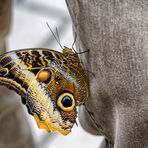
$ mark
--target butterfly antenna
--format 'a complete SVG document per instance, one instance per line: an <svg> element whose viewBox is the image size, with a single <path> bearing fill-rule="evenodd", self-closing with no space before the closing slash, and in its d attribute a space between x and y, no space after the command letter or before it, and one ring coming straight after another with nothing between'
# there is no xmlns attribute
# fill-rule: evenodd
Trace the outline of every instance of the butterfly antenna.
<svg viewBox="0 0 148 148"><path fill-rule="evenodd" d="M63 48L61 44L60 38L57 26L56 29L57 38L63 50Z"/></svg>
<svg viewBox="0 0 148 148"><path fill-rule="evenodd" d="M76 53L79 54L88 53L89 51L89 49L81 52Z"/></svg>
<svg viewBox="0 0 148 148"><path fill-rule="evenodd" d="M63 48L60 42L52 30L47 21L46 23L47 25L55 39L61 48L63 49Z"/></svg>
<svg viewBox="0 0 148 148"><path fill-rule="evenodd" d="M75 32L73 44L72 43L72 48L77 55L76 49L75 51L74 46L76 42L77 36L76 32Z"/></svg>

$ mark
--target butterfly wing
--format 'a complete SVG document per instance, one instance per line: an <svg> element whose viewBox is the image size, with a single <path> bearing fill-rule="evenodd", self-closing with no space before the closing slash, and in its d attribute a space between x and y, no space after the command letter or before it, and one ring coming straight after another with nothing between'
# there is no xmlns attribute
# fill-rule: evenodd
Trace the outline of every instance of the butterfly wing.
<svg viewBox="0 0 148 148"><path fill-rule="evenodd" d="M26 49L22 50L19 50L6 53L0 56L0 84L6 86L6 87L15 91L22 97L22 102L27 106L29 113L33 115L36 121L38 126L47 130L48 131L57 131L65 135L69 133L75 122L77 114L76 108L78 101L87 96L87 94L83 90L87 91L86 88L82 87L85 84L81 84L81 78L77 75L83 72L84 74L83 68L79 64L80 71L75 68L69 64L68 55L65 56L64 54L51 50L47 49ZM64 64L67 63L68 65Z"/></svg>

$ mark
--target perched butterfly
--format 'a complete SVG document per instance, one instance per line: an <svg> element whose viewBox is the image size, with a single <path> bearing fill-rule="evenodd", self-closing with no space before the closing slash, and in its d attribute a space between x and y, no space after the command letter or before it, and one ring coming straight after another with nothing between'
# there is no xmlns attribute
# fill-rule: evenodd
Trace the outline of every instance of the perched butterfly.
<svg viewBox="0 0 148 148"><path fill-rule="evenodd" d="M24 49L8 52L0 56L0 84L5 86L10 89L14 90L16 92L21 96L23 104L27 106L29 112L35 119L39 128L43 128L50 132L57 131L65 135L68 134L76 121L77 113L76 107L80 104L84 103L88 96L88 82L86 74L82 64L81 63L77 53L73 52L70 48L64 47L62 53L53 50L45 49Z"/></svg>

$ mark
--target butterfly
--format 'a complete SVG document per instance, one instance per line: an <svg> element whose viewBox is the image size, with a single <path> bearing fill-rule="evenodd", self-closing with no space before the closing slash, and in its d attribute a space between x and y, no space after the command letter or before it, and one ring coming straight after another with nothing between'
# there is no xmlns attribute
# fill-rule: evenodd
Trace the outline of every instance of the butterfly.
<svg viewBox="0 0 148 148"><path fill-rule="evenodd" d="M22 99L22 103L26 105L28 111L34 118L39 128L45 129L49 132L59 132L65 135L69 134L73 126L76 122L77 112L77 106L84 103L88 97L88 79L86 73L78 55L71 49L65 46L62 53L49 49L37 48L39 49L23 49L7 52L1 55L0 56L0 85L3 85L19 94Z"/></svg>

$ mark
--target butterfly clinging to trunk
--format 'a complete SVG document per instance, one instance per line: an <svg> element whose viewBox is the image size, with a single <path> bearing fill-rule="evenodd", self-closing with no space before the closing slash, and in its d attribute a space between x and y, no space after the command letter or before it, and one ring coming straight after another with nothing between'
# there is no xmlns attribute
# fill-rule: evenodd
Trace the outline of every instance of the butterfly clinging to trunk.
<svg viewBox="0 0 148 148"><path fill-rule="evenodd" d="M0 84L6 86L6 87L15 91L21 96L23 104L27 106L29 112L35 119L39 128L43 128L50 132L57 131L65 135L68 134L76 121L77 111L76 109L77 105L82 104L88 97L88 82L86 74L84 69L77 54L70 49L64 46L62 53L52 50L46 49L25 49L8 52L0 56Z"/></svg>

